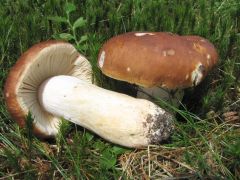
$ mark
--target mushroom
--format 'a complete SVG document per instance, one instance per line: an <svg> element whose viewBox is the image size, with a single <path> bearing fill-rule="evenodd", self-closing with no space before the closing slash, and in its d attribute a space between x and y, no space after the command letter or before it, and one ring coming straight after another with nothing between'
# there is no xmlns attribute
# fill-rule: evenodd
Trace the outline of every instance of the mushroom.
<svg viewBox="0 0 240 180"><path fill-rule="evenodd" d="M85 57L78 53L76 49L69 43L58 41L47 41L35 45L25 52L16 63L10 72L5 85L4 92L8 110L12 116L21 127L25 126L25 118L30 111L34 120L33 122L34 132L37 136L44 138L54 136L58 133L60 123L62 118L82 126L94 132L100 136L114 143L129 147L143 147L152 144L156 144L168 138L171 134L173 130L173 116L167 112L151 102L146 100L133 98L134 97L103 89L91 83L92 75L91 66Z"/></svg>
<svg viewBox="0 0 240 180"><path fill-rule="evenodd" d="M104 74L112 78L138 85L137 97L140 98L151 99L152 96L166 100L176 106L178 106L183 96L183 88L195 86L200 83L215 64L217 63L218 55L213 45L207 40L198 36L181 36L166 32L130 32L116 36L110 39L104 44L99 53L98 60L98 66Z"/></svg>
<svg viewBox="0 0 240 180"><path fill-rule="evenodd" d="M71 44L61 41L47 41L36 44L23 54L22 55L11 69L5 84L4 91L5 98L8 110L13 118L19 124L20 128L25 126L25 118L29 111L34 117L34 133L41 138L54 136L58 133L58 128L61 118L53 115L43 110L39 103L38 96L38 90L41 84L47 79L54 76L65 75L74 76L87 82L90 84L92 81L92 72L91 65L84 56L80 55L77 51Z"/></svg>

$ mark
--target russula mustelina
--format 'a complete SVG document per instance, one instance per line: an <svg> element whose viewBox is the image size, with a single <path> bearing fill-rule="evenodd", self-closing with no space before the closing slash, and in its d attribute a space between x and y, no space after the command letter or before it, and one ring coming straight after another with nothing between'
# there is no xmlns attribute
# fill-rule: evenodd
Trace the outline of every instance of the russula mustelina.
<svg viewBox="0 0 240 180"><path fill-rule="evenodd" d="M54 76L65 75L74 76L87 82L92 83L92 70L90 64L85 57L78 53L76 49L71 44L61 41L51 41L53 40L39 43L33 46L24 53L20 57L10 71L5 84L4 91L5 98L8 110L13 118L19 125L21 127L25 127L25 118L30 111L34 117L34 133L40 137L45 137L54 136L58 133L58 128L61 118L53 115L43 110L39 103L38 94L38 90L41 84L47 79Z"/></svg>
<svg viewBox="0 0 240 180"><path fill-rule="evenodd" d="M98 60L98 66L105 75L118 80L126 81L133 84L139 85L138 97L146 97L145 93L149 94L156 97L163 96L163 99L171 99L168 92L171 90L175 90L198 85L217 62L218 56L216 49L208 40L198 36L181 36L166 32L130 32L116 36L110 39L104 44L99 53ZM178 96L182 96L182 93L178 91Z"/></svg>
<svg viewBox="0 0 240 180"><path fill-rule="evenodd" d="M8 110L12 116L22 128L25 124L25 118L30 111L34 119L33 125L35 134L40 137L44 137L55 136L58 132L60 123L62 118L82 126L94 132L100 136L114 143L129 147L143 147L152 144L156 144L168 138L172 132L173 128L173 116L150 101L135 98L98 87L91 82L92 71L89 63L85 57L79 54L75 48L69 43L58 41L47 41L35 45L23 54L12 68L6 81L4 92Z"/></svg>

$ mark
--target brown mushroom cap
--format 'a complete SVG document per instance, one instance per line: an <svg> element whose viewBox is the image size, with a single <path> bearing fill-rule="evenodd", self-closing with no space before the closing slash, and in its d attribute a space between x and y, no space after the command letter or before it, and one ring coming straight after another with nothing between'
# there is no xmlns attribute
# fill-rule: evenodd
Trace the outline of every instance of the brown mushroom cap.
<svg viewBox="0 0 240 180"><path fill-rule="evenodd" d="M99 53L98 61L98 65L104 74L115 79L125 81L145 87L161 86L170 89L174 89L195 86L201 82L211 68L217 63L218 55L214 46L207 40L198 36L180 36L175 34L164 32L131 32L113 37L104 44Z"/></svg>
<svg viewBox="0 0 240 180"><path fill-rule="evenodd" d="M58 75L69 75L77 77L90 83L92 74L91 70L91 66L85 57L79 54L75 48L69 43L61 41L46 41L35 45L25 52L11 69L5 84L4 91L5 98L8 110L13 118L19 125L21 127L25 127L25 118L30 111L34 119L34 133L40 137L44 137L55 136L57 133L61 119L50 114L44 111L41 107L38 100L38 88L44 81L50 77Z"/></svg>

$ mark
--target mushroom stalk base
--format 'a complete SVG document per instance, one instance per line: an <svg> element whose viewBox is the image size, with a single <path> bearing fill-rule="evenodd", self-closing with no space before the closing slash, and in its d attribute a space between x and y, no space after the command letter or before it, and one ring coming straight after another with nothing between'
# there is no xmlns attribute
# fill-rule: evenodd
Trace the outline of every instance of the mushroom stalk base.
<svg viewBox="0 0 240 180"><path fill-rule="evenodd" d="M156 144L169 137L173 129L173 116L167 112L151 102L146 100L133 98L129 96L104 89L74 77L66 76L55 76L45 81L39 89L39 102L46 111L56 116L63 118L86 128L94 132L100 136L114 143L129 147L143 147L152 144Z"/></svg>

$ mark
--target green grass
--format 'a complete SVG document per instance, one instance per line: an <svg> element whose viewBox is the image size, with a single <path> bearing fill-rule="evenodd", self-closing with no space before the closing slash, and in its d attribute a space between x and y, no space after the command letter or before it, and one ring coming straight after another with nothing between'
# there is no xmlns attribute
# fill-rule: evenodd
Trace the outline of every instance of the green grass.
<svg viewBox="0 0 240 180"><path fill-rule="evenodd" d="M220 57L220 62L204 81L196 88L187 89L182 105L179 110L159 100L155 100L158 104L177 112L176 130L170 141L158 146L150 146L146 149L139 150L127 149L111 144L79 127L64 122L61 127L61 131L55 140L41 141L32 135L30 130L32 117L28 117L28 127L21 129L16 125L7 112L4 101L2 91L0 95L0 179L97 179L138 179L150 177L154 179L164 178L168 179L181 178L195 179L199 178L222 179L236 179L240 177L240 121L228 121L224 118L223 113L237 111L239 116L240 104L240 2L236 0L188 0L184 1L176 0L169 1L165 0L154 1L134 0L113 0L69 1L75 5L76 9L70 5L66 8L66 2L62 0L36 1L12 1L2 0L0 8L0 63L1 67L0 76L0 85L2 90L8 71L20 55L32 45L38 42L49 39L64 39L75 45L77 49L87 57L92 65L95 78L100 86L117 91L124 91L131 86L127 84L113 80L102 75L96 65L98 52L102 44L112 36L129 31L168 31L180 34L193 34L202 36L210 40L217 47Z"/></svg>

